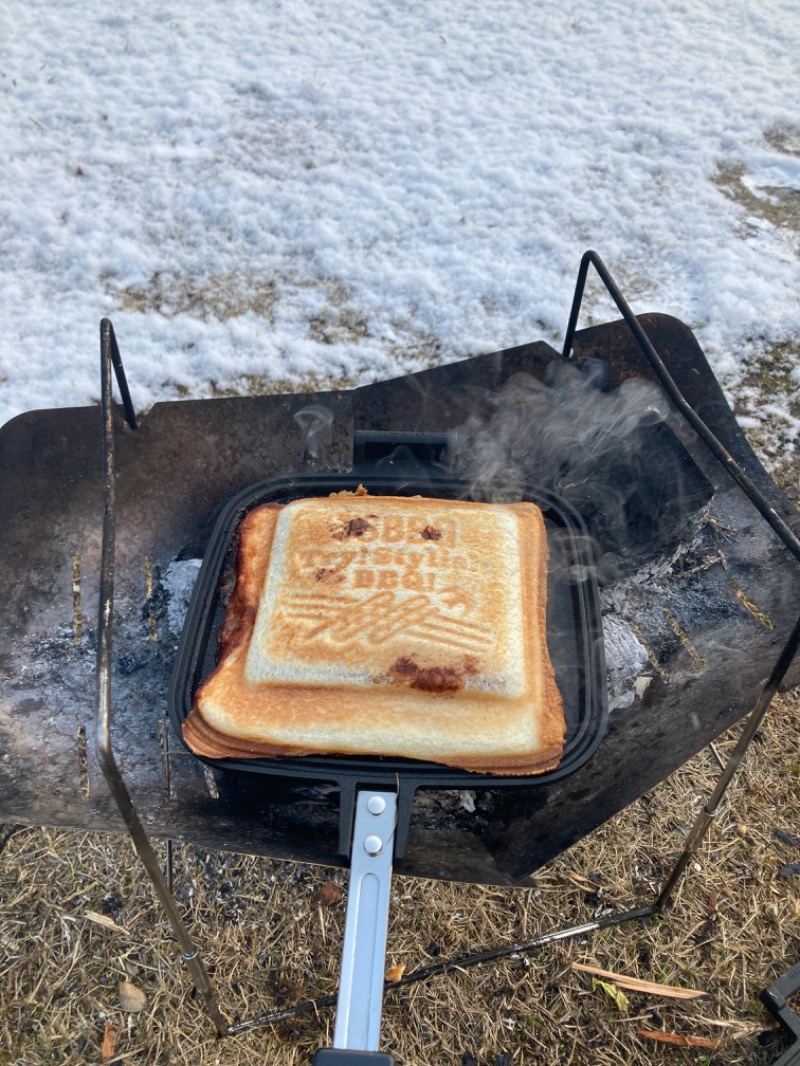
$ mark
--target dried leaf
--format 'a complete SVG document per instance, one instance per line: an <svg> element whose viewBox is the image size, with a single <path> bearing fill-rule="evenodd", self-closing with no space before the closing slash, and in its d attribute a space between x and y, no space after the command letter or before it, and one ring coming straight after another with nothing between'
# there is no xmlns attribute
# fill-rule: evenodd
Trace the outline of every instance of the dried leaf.
<svg viewBox="0 0 800 1066"><path fill-rule="evenodd" d="M82 915L92 922L114 932L118 932L130 936L129 931L123 927L120 926L109 917L93 911L87 911Z"/></svg>
<svg viewBox="0 0 800 1066"><path fill-rule="evenodd" d="M147 998L144 992L135 985L127 980L122 980L119 985L118 991L120 1004L123 1010L132 1013L137 1013L144 1010L147 1004Z"/></svg>
<svg viewBox="0 0 800 1066"><path fill-rule="evenodd" d="M620 1011L626 1011L629 1006L629 999L621 989L617 985L594 978L591 986L595 989L600 988L616 1005Z"/></svg>
<svg viewBox="0 0 800 1066"><path fill-rule="evenodd" d="M115 1053L118 1031L111 1023L107 1021L105 1026L105 1030L101 1050L101 1060L105 1062L111 1059Z"/></svg>
<svg viewBox="0 0 800 1066"><path fill-rule="evenodd" d="M671 998L689 1000L698 998L708 994L700 990L686 989L659 983L647 981L614 973L594 966L573 962L572 967L576 971L584 972L613 981L622 987L631 990Z"/></svg>
<svg viewBox="0 0 800 1066"><path fill-rule="evenodd" d="M715 1040L706 1038L659 1031L653 1031L637 1028L636 1032L641 1038L669 1044L674 1046L698 1048L716 1051L721 1049L724 1045L723 1040Z"/></svg>
<svg viewBox="0 0 800 1066"><path fill-rule="evenodd" d="M565 877L578 887L593 892L597 892L600 887L599 881L594 881L571 869L567 869L564 873Z"/></svg>
<svg viewBox="0 0 800 1066"><path fill-rule="evenodd" d="M336 882L326 881L320 884L317 889L314 897L316 902L323 907L331 907L341 902L343 895L343 890Z"/></svg>
<svg viewBox="0 0 800 1066"><path fill-rule="evenodd" d="M386 971L385 976L385 981L388 983L398 982L402 977L405 971L406 967L403 963L389 967Z"/></svg>

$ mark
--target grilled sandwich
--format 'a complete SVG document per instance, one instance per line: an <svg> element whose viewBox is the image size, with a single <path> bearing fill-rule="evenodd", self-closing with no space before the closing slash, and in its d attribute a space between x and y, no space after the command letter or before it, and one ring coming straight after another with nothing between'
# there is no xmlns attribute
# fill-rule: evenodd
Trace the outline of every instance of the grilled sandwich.
<svg viewBox="0 0 800 1066"><path fill-rule="evenodd" d="M221 628L219 665L201 686L184 725L184 738L195 753L214 758L255 758L317 754L400 756L493 774L526 775L553 769L562 756L566 720L546 643L547 543L542 513L532 502L506 505L421 498L341 495L259 506L241 524L235 587Z"/></svg>

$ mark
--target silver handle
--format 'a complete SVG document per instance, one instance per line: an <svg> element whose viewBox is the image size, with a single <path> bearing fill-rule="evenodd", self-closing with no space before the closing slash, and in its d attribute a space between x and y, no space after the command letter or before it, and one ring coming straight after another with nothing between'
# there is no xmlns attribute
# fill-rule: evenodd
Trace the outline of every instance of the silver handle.
<svg viewBox="0 0 800 1066"><path fill-rule="evenodd" d="M387 933L396 813L396 793L364 790L357 795L340 981L333 1046L337 1049L376 1051L379 1045Z"/></svg>

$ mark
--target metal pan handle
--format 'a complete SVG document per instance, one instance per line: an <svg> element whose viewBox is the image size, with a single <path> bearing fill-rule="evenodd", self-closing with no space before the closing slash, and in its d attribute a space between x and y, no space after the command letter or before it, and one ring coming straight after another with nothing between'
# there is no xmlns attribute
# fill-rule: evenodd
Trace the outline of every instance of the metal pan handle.
<svg viewBox="0 0 800 1066"><path fill-rule="evenodd" d="M391 880L397 811L397 795L393 792L364 789L358 793L351 853L351 865L333 1048L318 1052L314 1059L314 1066L345 1066L349 1063L368 1061L376 1066L392 1066L392 1057L377 1054L380 1032Z"/></svg>

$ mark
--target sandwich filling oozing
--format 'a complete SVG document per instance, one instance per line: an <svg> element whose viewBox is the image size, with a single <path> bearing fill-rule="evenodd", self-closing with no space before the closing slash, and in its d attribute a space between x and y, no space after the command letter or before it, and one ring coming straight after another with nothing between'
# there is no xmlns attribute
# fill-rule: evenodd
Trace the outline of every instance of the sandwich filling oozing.
<svg viewBox="0 0 800 1066"><path fill-rule="evenodd" d="M532 503L506 505L412 498L339 495L255 508L242 523L235 586L221 633L219 666L198 691L194 707L184 723L184 737L194 752L211 757L289 756L314 753L401 756L490 773L521 774L544 772L557 764L563 752L564 712L546 645L547 537L541 511Z"/></svg>

